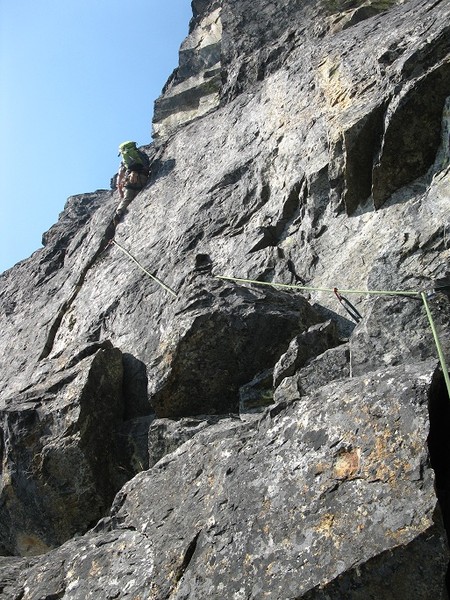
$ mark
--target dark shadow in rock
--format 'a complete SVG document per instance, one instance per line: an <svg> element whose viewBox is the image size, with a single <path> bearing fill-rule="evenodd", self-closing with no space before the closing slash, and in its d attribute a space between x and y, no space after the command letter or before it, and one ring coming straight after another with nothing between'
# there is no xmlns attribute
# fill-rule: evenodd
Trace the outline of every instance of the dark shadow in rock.
<svg viewBox="0 0 450 600"><path fill-rule="evenodd" d="M428 439L428 445L430 456L431 465L435 473L435 478L436 492L439 502L448 539L450 535L450 433L450 401L442 372L438 371L434 375L433 381L430 389L429 402L430 429ZM450 567L447 573L447 590L450 591Z"/></svg>
<svg viewBox="0 0 450 600"><path fill-rule="evenodd" d="M123 365L123 375L124 421L119 428L118 432L121 458L120 466L128 480L140 472L147 469L149 465L148 448L148 435L151 424L155 417L148 396L148 384L147 369L146 364L129 353L124 353L122 357Z"/></svg>
<svg viewBox="0 0 450 600"><path fill-rule="evenodd" d="M374 206L377 210L383 205L392 193L425 174L433 164L441 142L441 126L443 109L446 97L450 95L450 64L444 63L418 81L398 102L386 127L379 159L373 170L373 192Z"/></svg>
<svg viewBox="0 0 450 600"><path fill-rule="evenodd" d="M123 375L124 417L125 421L133 418L146 416L152 413L151 406L148 397L148 386L147 369L145 363L128 353L123 353Z"/></svg>
<svg viewBox="0 0 450 600"><path fill-rule="evenodd" d="M353 214L361 202L371 195L373 163L381 143L383 127L383 121L385 109L385 105L380 105L350 128L344 132L344 140L346 156L345 173L345 186L344 197L347 215Z"/></svg>
<svg viewBox="0 0 450 600"><path fill-rule="evenodd" d="M240 387L239 392L239 410L240 416L245 418L254 415L258 416L261 412L274 403L273 394L274 394L273 375L273 368L264 371L256 375L252 381Z"/></svg>
<svg viewBox="0 0 450 600"><path fill-rule="evenodd" d="M268 288L251 289L222 282L203 280L186 284L184 306L180 306L177 314L183 334L180 338L168 332L170 343L166 345L166 358L162 364L165 372L162 376L151 376L160 382L151 397L152 404L158 417L176 418L202 414L222 414L237 413L239 406L239 387L248 382L259 372L272 366L286 349L292 337L316 323L320 322L319 317L303 297ZM180 326L174 321L173 327Z"/></svg>
<svg viewBox="0 0 450 600"><path fill-rule="evenodd" d="M443 294L450 300L450 272L446 272L441 278L436 279L435 284L435 290L438 291Z"/></svg>
<svg viewBox="0 0 450 600"><path fill-rule="evenodd" d="M195 267L194 267L197 272L205 273L209 273L213 267L213 263L211 258L209 254L202 253L195 255Z"/></svg>
<svg viewBox="0 0 450 600"><path fill-rule="evenodd" d="M201 431L226 419L230 420L233 417L227 417L216 415L199 415L196 417L189 417L178 419L157 419L153 421L148 432L148 450L149 468L156 464L161 458L174 451L184 443Z"/></svg>
<svg viewBox="0 0 450 600"><path fill-rule="evenodd" d="M121 438L121 451L122 467L130 479L138 473L149 468L149 453L148 449L149 431L156 415L152 415L137 417L129 420L123 423L119 431L119 435Z"/></svg>
<svg viewBox="0 0 450 600"><path fill-rule="evenodd" d="M347 338L351 336L357 325L355 322L340 314L324 306L317 304L313 304L313 308L322 316L324 320L332 320L336 325L339 336Z"/></svg>

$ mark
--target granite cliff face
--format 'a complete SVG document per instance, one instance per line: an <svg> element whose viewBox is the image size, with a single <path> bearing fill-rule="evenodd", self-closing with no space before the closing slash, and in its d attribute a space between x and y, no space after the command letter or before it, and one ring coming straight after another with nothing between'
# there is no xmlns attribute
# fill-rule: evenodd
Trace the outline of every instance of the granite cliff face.
<svg viewBox="0 0 450 600"><path fill-rule="evenodd" d="M70 197L58 221L43 237L43 248L0 276L1 331L0 348L0 594L5 600L84 599L269 599L432 600L449 598L445 582L449 556L447 531L450 526L450 405L442 368L421 294L425 290L443 355L450 363L449 302L450 166L450 4L437 0L282 0L197 0L179 63L155 105L150 180L118 225L112 220L119 198L113 189ZM333 292L336 287L350 301L361 317L353 320Z"/></svg>

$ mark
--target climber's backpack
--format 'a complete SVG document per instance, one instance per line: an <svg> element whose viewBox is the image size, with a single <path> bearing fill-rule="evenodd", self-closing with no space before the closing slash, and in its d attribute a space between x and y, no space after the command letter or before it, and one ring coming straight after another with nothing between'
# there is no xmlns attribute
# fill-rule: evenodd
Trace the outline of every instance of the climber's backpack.
<svg viewBox="0 0 450 600"><path fill-rule="evenodd" d="M143 173L148 174L150 166L150 161L146 153L138 149L134 146L130 146L122 150L122 158L125 165L128 171Z"/></svg>

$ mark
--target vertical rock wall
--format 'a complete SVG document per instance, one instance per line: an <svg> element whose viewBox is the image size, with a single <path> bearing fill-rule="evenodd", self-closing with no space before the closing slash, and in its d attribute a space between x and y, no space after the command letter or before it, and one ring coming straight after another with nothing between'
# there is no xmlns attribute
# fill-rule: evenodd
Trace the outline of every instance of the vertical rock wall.
<svg viewBox="0 0 450 600"><path fill-rule="evenodd" d="M180 49L180 62L156 104L149 182L119 223L112 220L119 197L112 189L70 197L58 222L43 237L44 247L0 277L0 453L0 592L5 599L176 598L410 600L446 599L445 575L449 556L446 530L449 526L448 395L429 323L419 292L425 289L445 358L450 362L448 101L450 97L448 3L440 1L294 1L194 1L189 35ZM333 292L334 287L350 300L362 318L353 319ZM393 296L367 294L363 291L395 291ZM300 285L296 290L266 284Z"/></svg>

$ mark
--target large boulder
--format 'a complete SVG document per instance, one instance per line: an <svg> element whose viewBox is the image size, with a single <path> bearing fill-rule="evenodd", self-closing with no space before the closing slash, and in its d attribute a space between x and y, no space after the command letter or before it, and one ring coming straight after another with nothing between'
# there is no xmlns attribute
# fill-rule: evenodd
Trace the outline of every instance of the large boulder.
<svg viewBox="0 0 450 600"><path fill-rule="evenodd" d="M449 555L444 527L434 489L434 478L424 440L428 433L428 401L432 393L435 362L394 367L331 384L296 402L285 402L269 410L259 422L245 423L222 421L198 432L193 438L125 485L115 500L110 518L101 522L95 530L24 567L20 580L10 581L11 564L0 560L0 570L5 600L20 596L25 600L37 600L55 593L76 600L88 597L203 598L311 598L344 597L354 600L366 597L374 600L446 598L444 577Z"/></svg>
<svg viewBox="0 0 450 600"><path fill-rule="evenodd" d="M0 491L0 554L13 555L28 555L39 554L59 545L77 533L83 533L106 514L116 493L131 474L122 461L121 452L122 441L117 435L117 429L123 418L124 404L122 391L123 369L121 352L106 343L102 347L94 346L85 350L87 355L74 364L69 364L54 374L43 379L40 385L31 386L19 395L7 399L0 413L0 433L2 460Z"/></svg>
<svg viewBox="0 0 450 600"><path fill-rule="evenodd" d="M292 336L305 330L320 320L320 316L302 296L267 288L247 288L217 280L194 277L180 293L183 297L176 306L176 315L170 307L164 317L169 323L162 336L156 368L150 368L149 377L155 383L150 398L158 417L181 417L202 414L215 414L238 413L239 387L248 381L260 371L274 364L286 349Z"/></svg>

